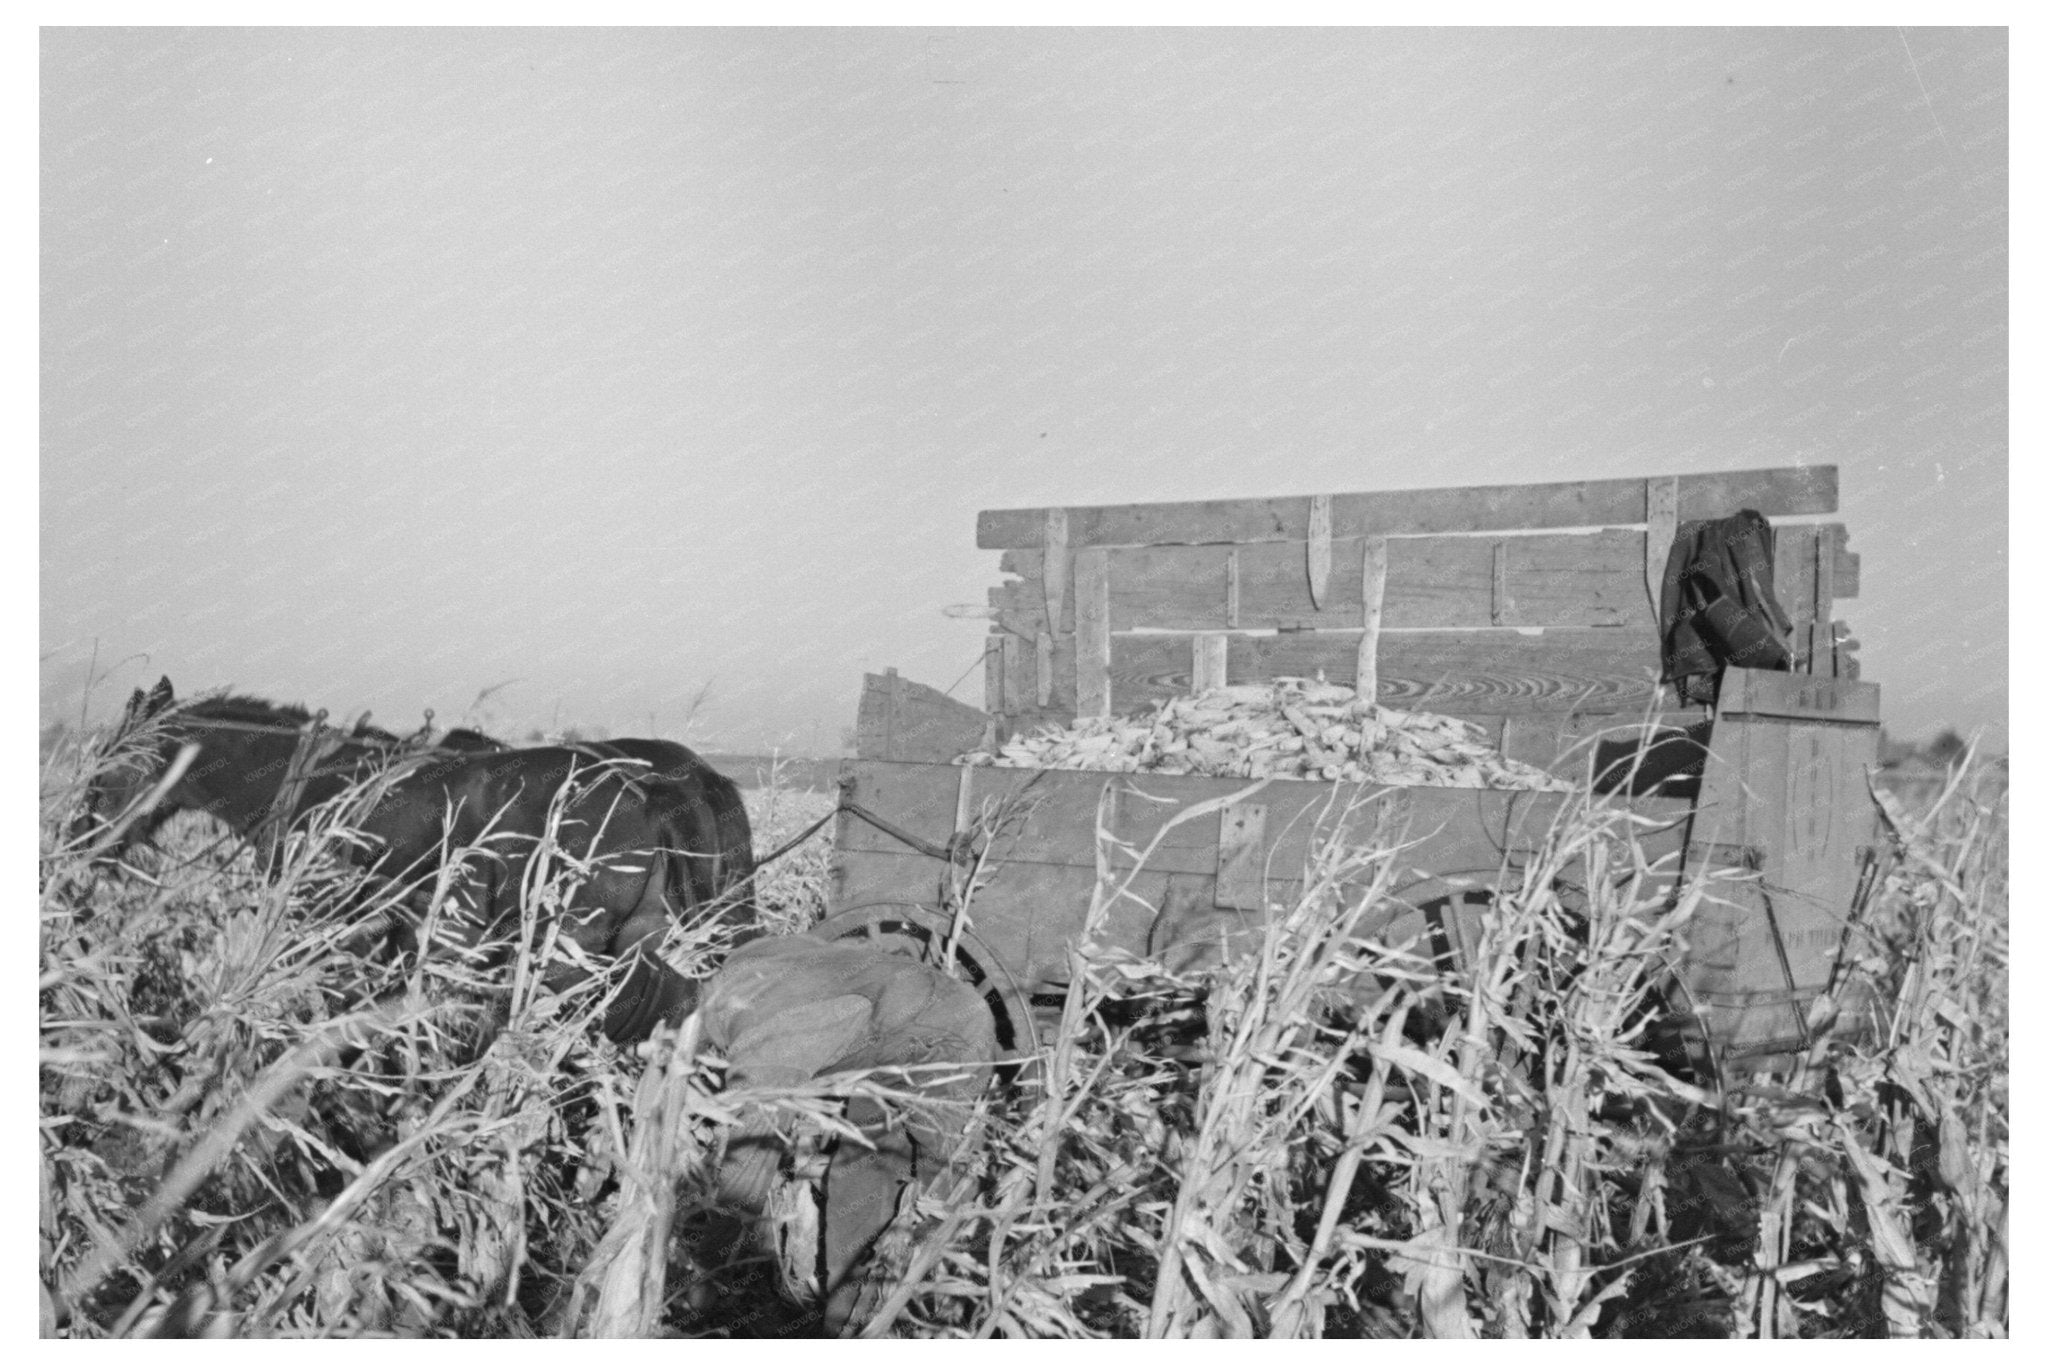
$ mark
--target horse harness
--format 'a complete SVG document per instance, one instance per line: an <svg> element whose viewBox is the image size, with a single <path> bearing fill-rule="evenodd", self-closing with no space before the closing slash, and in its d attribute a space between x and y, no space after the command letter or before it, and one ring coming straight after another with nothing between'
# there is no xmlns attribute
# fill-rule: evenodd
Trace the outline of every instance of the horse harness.
<svg viewBox="0 0 2048 1365"><path fill-rule="evenodd" d="M266 734L296 733L297 739L283 779L258 827L262 832L258 849L264 864L274 866L281 855L293 814L298 808L313 777L342 770L321 766L351 742L382 750L397 749L403 757L422 754L430 740L433 712L428 710L421 731L393 742L354 733L354 727L327 726L327 711L322 709L297 726L190 715L184 721L189 727Z"/></svg>
<svg viewBox="0 0 2048 1365"><path fill-rule="evenodd" d="M421 730L394 743L356 735L347 727L327 726L325 709L315 712L304 724L295 727L211 717L190 717L186 723L198 727L269 734L296 733L297 739L285 776L260 827L265 831L261 848L266 862L274 862L283 845L293 811L297 808L311 779L324 773L321 765L351 741L380 749L395 749L407 757L423 755L430 741L433 712L428 710ZM754 864L756 871L803 844L843 810L924 855L948 862L960 861L967 852L967 842L957 833L942 846L909 832L860 805L842 788L838 801L817 821ZM603 757L581 745L570 747L591 757Z"/></svg>

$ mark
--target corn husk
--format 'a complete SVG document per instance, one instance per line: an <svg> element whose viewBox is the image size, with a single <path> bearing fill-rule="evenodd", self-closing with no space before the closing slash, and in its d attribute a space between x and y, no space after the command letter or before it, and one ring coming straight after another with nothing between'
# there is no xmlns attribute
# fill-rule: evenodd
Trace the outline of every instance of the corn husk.
<svg viewBox="0 0 2048 1365"><path fill-rule="evenodd" d="M1459 718L1393 709L1363 700L1350 687L1296 678L1281 678L1268 683L1228 686L1169 699L1138 717L1092 717L1011 740L995 753L971 753L956 761L969 765L1198 775L1250 779L1269 777L1414 786L1569 790L1569 784L1541 769L1506 758L1490 746L1481 728Z"/></svg>

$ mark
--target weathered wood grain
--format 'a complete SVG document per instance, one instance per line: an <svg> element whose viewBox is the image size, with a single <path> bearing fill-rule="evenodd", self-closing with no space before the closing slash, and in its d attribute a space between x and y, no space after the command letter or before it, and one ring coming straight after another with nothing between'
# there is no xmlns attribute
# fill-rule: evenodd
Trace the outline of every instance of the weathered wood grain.
<svg viewBox="0 0 2048 1365"><path fill-rule="evenodd" d="M1874 725L1880 722L1880 685L1843 679L1812 677L1789 673L1732 668L1723 675L1717 707L1719 716L1755 716Z"/></svg>
<svg viewBox="0 0 2048 1365"><path fill-rule="evenodd" d="M1077 551L1073 556L1075 619L1074 648L1075 670L1074 694L1076 714L1084 716L1109 715L1112 705L1112 687L1109 674L1111 655L1110 587L1105 551L1098 549Z"/></svg>
<svg viewBox="0 0 2048 1365"><path fill-rule="evenodd" d="M1332 566L1331 495L1315 495L1311 500L1308 531L1306 572L1308 593L1312 609L1318 609L1325 602Z"/></svg>
<svg viewBox="0 0 2048 1365"><path fill-rule="evenodd" d="M1622 712L1642 710L1654 696L1660 657L1656 635L1647 631L1573 630L1530 636L1504 631L1389 632L1380 637L1377 701L1390 706L1462 714L1515 714L1527 712ZM1358 630L1230 637L1227 665L1229 683L1257 682L1283 676L1321 677L1332 683L1355 686ZM1112 638L1111 678L1118 714L1128 714L1190 688L1187 638L1170 635L1117 635Z"/></svg>
<svg viewBox="0 0 2048 1365"><path fill-rule="evenodd" d="M1835 592L1834 560L1837 547L1833 527L1819 527L1816 537L1813 642L1811 672L1830 678L1837 673L1833 623L1833 608Z"/></svg>
<svg viewBox="0 0 2048 1365"><path fill-rule="evenodd" d="M1333 538L1375 534L1413 535L1468 531L1646 525L1643 478L1495 487L1422 489L1332 495L1330 518ZM1309 497L1289 497L1066 508L1067 547L1308 540ZM1677 476L1677 516L1688 520L1721 517L1749 506L1769 517L1833 512L1837 505L1837 468L1827 465ZM1045 509L983 510L977 521L977 545L984 549L1036 547L1044 543Z"/></svg>
<svg viewBox="0 0 2048 1365"><path fill-rule="evenodd" d="M1005 683L1008 668L1004 650L1015 647L1015 638L1006 633L998 632L986 637L984 648L984 710L999 716L1006 710Z"/></svg>
<svg viewBox="0 0 2048 1365"><path fill-rule="evenodd" d="M1175 811L1246 788L1249 783L1210 778L984 769L975 772L976 801L1010 792L1033 803L1021 831L999 842L990 863L995 877L971 907L971 926L1029 990L1051 988L1066 979L1066 947L1082 929L1096 881L1096 812L1104 782L1128 784L1115 809L1116 835L1143 849ZM1358 787L1350 784L1275 781L1247 798L1265 808L1262 878L1265 898L1285 903L1297 895L1309 848L1318 837L1343 837L1366 846L1403 844L1395 886L1418 897L1447 882L1487 884L1540 840L1564 798L1546 794ZM1106 919L1101 942L1143 954L1173 893L1211 907L1222 842L1222 816L1212 815L1174 827ZM850 815L841 817L832 876L835 914L877 903L937 904L945 868ZM848 763L852 797L927 840L942 841L951 830L959 770L945 765ZM1676 824L1686 804L1646 798L1632 805L1660 823ZM1113 869L1121 878L1130 865L1119 858ZM1683 837L1674 827L1666 844Z"/></svg>
<svg viewBox="0 0 2048 1365"><path fill-rule="evenodd" d="M1361 542L1361 576L1360 636L1357 643L1354 686L1362 695L1378 695L1379 643L1385 620L1385 598L1388 568L1388 538L1375 536L1363 538Z"/></svg>
<svg viewBox="0 0 2048 1365"><path fill-rule="evenodd" d="M1854 681L1860 678L1860 660L1857 653L1860 645L1846 621L1837 620L1831 623L1831 634L1833 638L1833 677Z"/></svg>
<svg viewBox="0 0 2048 1365"><path fill-rule="evenodd" d="M1063 630L1065 592L1070 566L1067 538L1067 523L1064 509L1055 508L1045 510L1041 537L1042 555L1042 603L1050 632L1056 634Z"/></svg>
<svg viewBox="0 0 2048 1365"><path fill-rule="evenodd" d="M1265 903L1267 805L1248 800L1221 811L1213 901L1217 906L1230 909L1262 909Z"/></svg>
<svg viewBox="0 0 2048 1365"><path fill-rule="evenodd" d="M1224 685L1227 677L1227 657L1228 637L1220 632L1208 632L1191 636L1192 663L1191 690L1198 693Z"/></svg>
<svg viewBox="0 0 2048 1365"><path fill-rule="evenodd" d="M1654 611L1660 598L1666 562L1677 531L1679 511L1679 491L1676 479L1654 478L1646 481L1646 511L1647 529L1643 560L1643 577L1650 610Z"/></svg>
<svg viewBox="0 0 2048 1365"><path fill-rule="evenodd" d="M1266 807L1264 841L1271 875L1298 879L1315 837L1342 835L1357 841L1393 837L1397 826L1418 842L1417 876L1498 865L1502 850L1544 829L1563 798L1560 794L1274 780L1246 799ZM1126 790L1117 807L1117 836L1141 849L1148 847L1176 811L1249 788L1248 781L1191 776L984 768L975 773L976 802L1012 797L1031 813L1022 827L998 841L993 859L1094 866L1097 801L1106 782ZM880 812L909 832L939 844L952 834L960 770L952 765L857 762L844 767L853 776L852 799ZM1215 875L1222 819L1213 813L1166 830L1148 867L1163 872ZM837 847L844 852L910 853L902 843L853 816L840 817Z"/></svg>
<svg viewBox="0 0 2048 1365"><path fill-rule="evenodd" d="M1577 535L1396 537L1385 540L1387 560L1382 622L1387 629L1445 629L1470 627L1649 626L1655 610L1643 591L1644 532L1615 530ZM1112 630L1323 629L1358 626L1362 609L1366 537L1332 541L1332 571L1320 608L1311 600L1298 546L1278 541L1241 546L1168 546L1112 548L1107 555ZM1026 578L991 590L988 600L1002 627L1029 635L1043 619L1035 550L1007 551L1002 567ZM1809 569L1817 548L1816 527L1782 527L1779 543ZM1855 590L1853 556L1843 550L1834 561L1838 595ZM1811 601L1810 573L1780 595L1790 614L1801 593ZM1237 562L1237 609L1233 628L1228 585L1232 559Z"/></svg>
<svg viewBox="0 0 2048 1365"><path fill-rule="evenodd" d="M1792 623L1791 645L1794 671L1811 673L1814 641L1812 627L1816 619L1816 559L1819 549L1819 538L1815 527L1808 525L1774 527L1773 544L1773 592Z"/></svg>
<svg viewBox="0 0 2048 1365"><path fill-rule="evenodd" d="M1736 685L1738 701L1753 708L1782 698L1784 692L1845 687L1809 677L1730 670L1688 845L1688 872L1748 864L1758 873L1750 882L1724 885L1701 903L1686 971L1688 989L1717 1040L1734 1053L1797 1047L1806 1003L1827 983L1842 942L1863 851L1877 842L1876 809L1865 786L1865 772L1876 762L1878 729L1874 721L1791 720L1753 710L1733 714L1724 706L1728 682ZM1842 710L1856 710L1857 685L1847 685Z"/></svg>
<svg viewBox="0 0 2048 1365"><path fill-rule="evenodd" d="M857 714L856 750L859 757L903 761L943 762L980 746L989 737L992 715L946 696L934 688L909 681L892 669L882 675L866 674Z"/></svg>
<svg viewBox="0 0 2048 1365"><path fill-rule="evenodd" d="M1013 718L1031 712L1057 712L1069 718L1073 715L1074 689L1073 636L1055 638L1041 632L1022 636L1004 630L998 634L1004 641L1001 658L1003 703L1000 714Z"/></svg>

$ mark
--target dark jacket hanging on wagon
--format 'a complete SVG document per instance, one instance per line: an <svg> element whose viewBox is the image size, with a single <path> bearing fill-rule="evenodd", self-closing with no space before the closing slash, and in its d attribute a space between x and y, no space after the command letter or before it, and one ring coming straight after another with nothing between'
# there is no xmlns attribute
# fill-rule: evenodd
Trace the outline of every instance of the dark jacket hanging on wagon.
<svg viewBox="0 0 2048 1365"><path fill-rule="evenodd" d="M1660 599L1663 680L1676 685L1682 703L1713 703L1721 674L1728 667L1784 671L1792 666L1788 640L1792 624L1773 594L1773 533L1768 521L1755 510L1745 509L1723 519L1681 523L1666 563Z"/></svg>

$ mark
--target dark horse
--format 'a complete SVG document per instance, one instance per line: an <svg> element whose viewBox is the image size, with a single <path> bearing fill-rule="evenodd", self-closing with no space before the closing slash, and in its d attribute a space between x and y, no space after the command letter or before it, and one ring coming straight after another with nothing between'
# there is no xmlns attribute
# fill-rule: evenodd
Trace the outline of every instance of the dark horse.
<svg viewBox="0 0 2048 1365"><path fill-rule="evenodd" d="M560 746L624 764L628 772L643 772L657 780L654 790L665 800L676 804L675 818L689 824L709 823L692 847L712 849L711 858L693 857L690 864L698 878L697 893L707 899L723 897L753 916L752 879L755 868L750 822L739 787L686 746L667 740L626 738L611 740L566 742ZM466 753L508 752L512 747L470 727L448 730L434 743L442 749Z"/></svg>
<svg viewBox="0 0 2048 1365"><path fill-rule="evenodd" d="M117 854L181 810L208 811L245 837L275 840L308 812L382 773L354 827L364 840L345 844L352 858L382 882L414 885L431 880L445 850L469 852L448 893L474 944L504 946L519 927L521 890L532 857L559 806L555 837L562 857L589 870L564 907L561 935L588 956L633 959L602 1023L606 1035L622 1043L644 1038L660 1020L677 1020L694 1008L698 988L653 954L672 921L712 930L731 943L753 936L754 908L741 883L718 887L726 867L752 868L751 844L729 848L712 804L687 786L614 757L561 746L464 752L459 747L425 748L368 728L332 729L300 709L243 697L214 697L178 705L168 679L131 697L113 745L116 760L103 766L88 794L86 816L119 829L106 853ZM559 990L589 976L574 966L555 964L544 979ZM150 809L137 808L168 778L188 745L196 751Z"/></svg>

